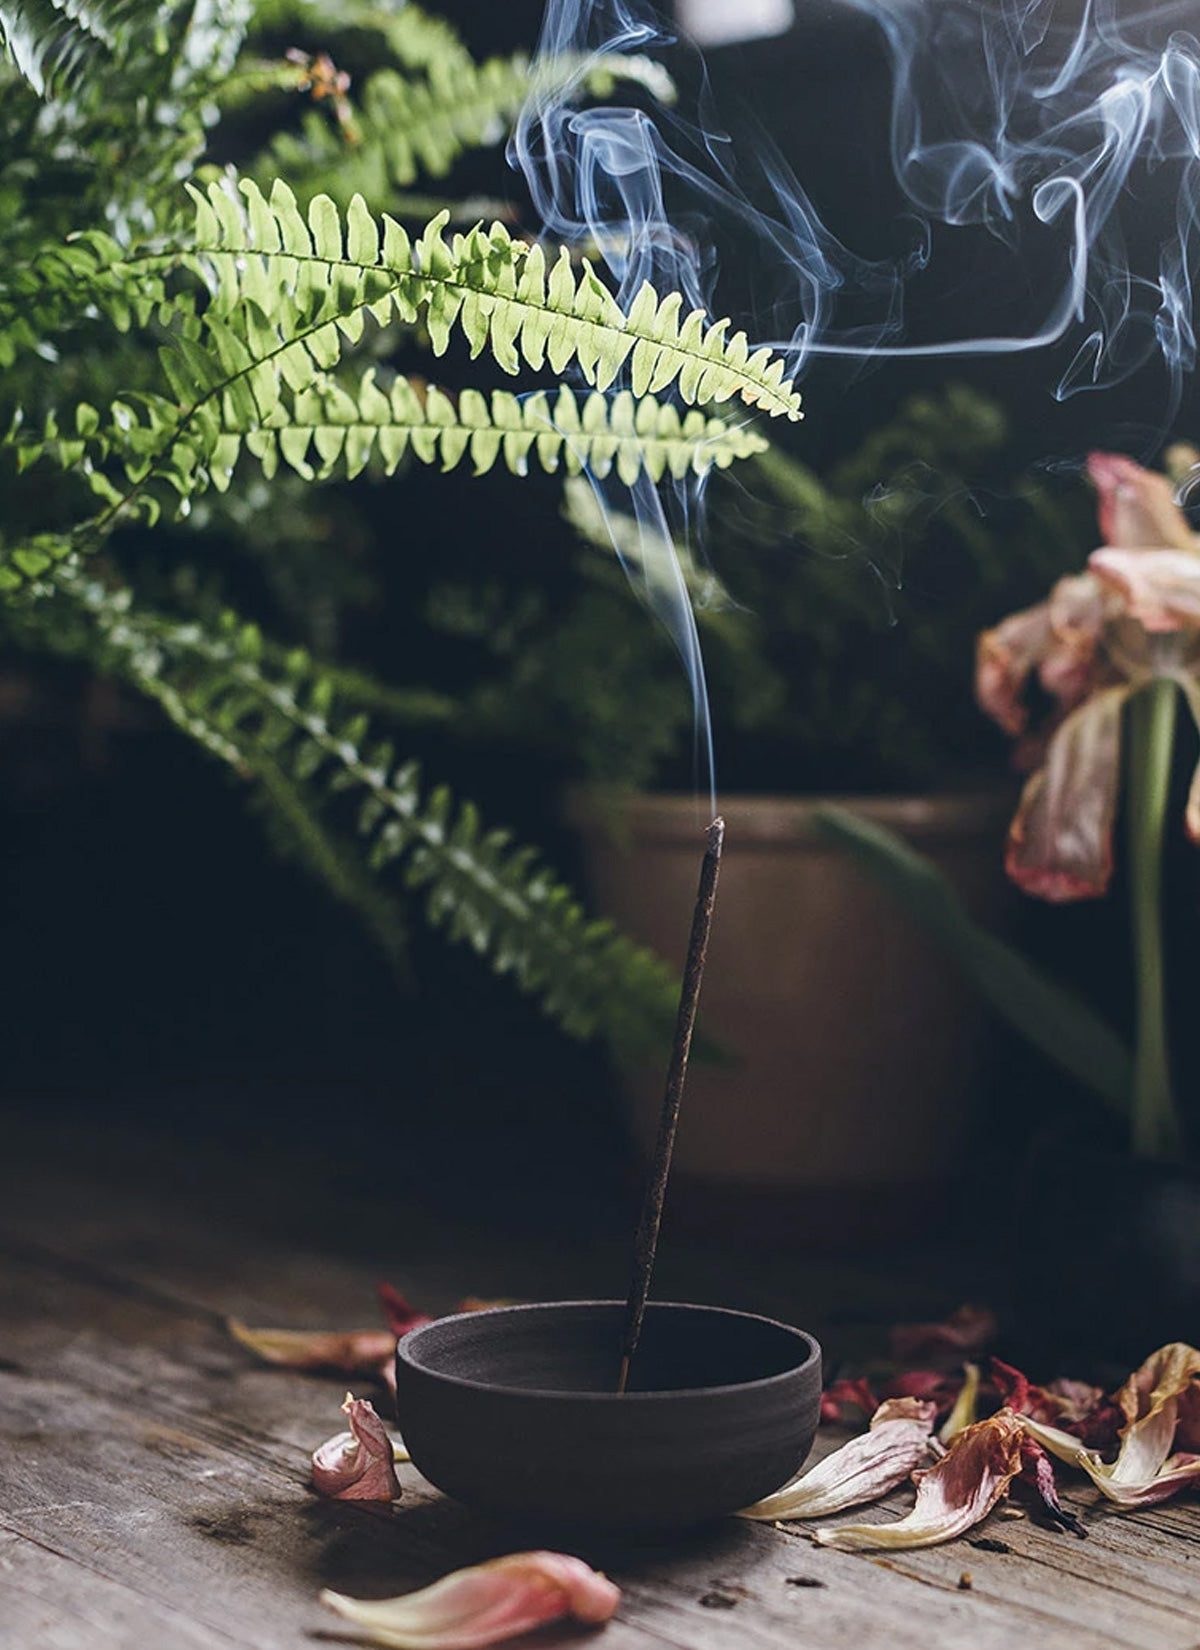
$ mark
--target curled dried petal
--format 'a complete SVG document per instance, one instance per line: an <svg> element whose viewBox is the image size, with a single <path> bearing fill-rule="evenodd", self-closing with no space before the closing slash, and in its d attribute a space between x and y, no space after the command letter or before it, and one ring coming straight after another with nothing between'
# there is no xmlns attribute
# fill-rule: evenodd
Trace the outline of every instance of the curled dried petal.
<svg viewBox="0 0 1200 1650"><path fill-rule="evenodd" d="M899 1549L931 1546L953 1538L981 1521L1006 1492L1021 1469L1022 1420L1006 1408L959 1433L938 1465L917 1475L917 1501L906 1517L884 1525L850 1525L816 1530L815 1539L820 1544L848 1550Z"/></svg>
<svg viewBox="0 0 1200 1650"><path fill-rule="evenodd" d="M297 1371L338 1373L349 1376L378 1377L382 1367L394 1358L396 1337L387 1330L325 1331L249 1328L238 1320L230 1317L226 1326L234 1339L268 1363Z"/></svg>
<svg viewBox="0 0 1200 1650"><path fill-rule="evenodd" d="M1089 566L1100 579L1118 595L1132 617L1150 633L1165 633L1200 628L1200 555L1193 551L1171 550L1125 550L1106 548L1094 552L1089 559Z"/></svg>
<svg viewBox="0 0 1200 1650"><path fill-rule="evenodd" d="M968 1362L964 1367L964 1379L957 1398L938 1435L941 1444L947 1444L956 1436L975 1423L977 1416L980 1375L979 1366Z"/></svg>
<svg viewBox="0 0 1200 1650"><path fill-rule="evenodd" d="M1120 779L1121 716L1127 688L1106 689L1087 700L1067 717L1050 740L1045 765L1028 780L1010 830L1006 866L1009 875L1024 891L1055 903L1102 895L1107 889L1113 865L1112 833Z"/></svg>
<svg viewBox="0 0 1200 1650"><path fill-rule="evenodd" d="M1195 549L1195 541L1186 517L1176 502L1174 489L1168 477L1145 469L1125 456L1096 452L1088 456L1088 473L1099 494L1099 518L1102 537L1106 545L1123 549L1150 549L1167 546L1183 550Z"/></svg>
<svg viewBox="0 0 1200 1650"><path fill-rule="evenodd" d="M867 1431L825 1457L820 1463L779 1491L745 1509L739 1516L759 1522L823 1517L879 1498L904 1480L927 1459L936 1406L912 1398L890 1399L880 1405Z"/></svg>
<svg viewBox="0 0 1200 1650"><path fill-rule="evenodd" d="M401 1490L394 1466L396 1455L392 1442L382 1422L369 1401L357 1399L348 1393L341 1409L349 1421L349 1430L334 1436L319 1447L312 1455L312 1483L318 1493L337 1499L391 1501L400 1498Z"/></svg>
<svg viewBox="0 0 1200 1650"><path fill-rule="evenodd" d="M576 1557L550 1552L519 1553L454 1573L418 1592L385 1601L360 1601L326 1590L320 1599L373 1642L397 1650L474 1650L523 1634L547 1622L570 1616L591 1625L609 1621L622 1596L615 1584Z"/></svg>
<svg viewBox="0 0 1200 1650"><path fill-rule="evenodd" d="M1123 1506L1144 1506L1162 1502L1200 1479L1200 1455L1186 1449L1172 1453L1176 1443L1192 1444L1197 1411L1196 1384L1200 1371L1200 1351L1184 1343L1170 1343L1152 1354L1127 1380L1116 1399L1125 1420L1116 1461L1108 1463L1078 1438L1062 1430L1027 1418L1024 1424L1034 1438L1059 1459L1084 1471L1107 1498Z"/></svg>
<svg viewBox="0 0 1200 1650"><path fill-rule="evenodd" d="M1022 1468L1019 1476L1021 1482L1028 1485L1040 1504L1044 1515L1055 1527L1068 1530L1085 1540L1087 1533L1077 1517L1061 1506L1052 1461L1044 1448L1028 1434L1021 1441Z"/></svg>

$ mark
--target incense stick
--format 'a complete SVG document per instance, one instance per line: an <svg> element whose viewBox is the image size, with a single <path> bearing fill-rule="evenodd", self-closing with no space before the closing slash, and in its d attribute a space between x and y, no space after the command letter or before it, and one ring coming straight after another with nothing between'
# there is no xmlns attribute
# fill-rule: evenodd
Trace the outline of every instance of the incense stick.
<svg viewBox="0 0 1200 1650"><path fill-rule="evenodd" d="M626 1392L632 1359L638 1347L654 1264L709 939L725 826L720 816L709 825L688 946L659 1126L635 1243L632 1280L626 1303L617 1391Z"/></svg>

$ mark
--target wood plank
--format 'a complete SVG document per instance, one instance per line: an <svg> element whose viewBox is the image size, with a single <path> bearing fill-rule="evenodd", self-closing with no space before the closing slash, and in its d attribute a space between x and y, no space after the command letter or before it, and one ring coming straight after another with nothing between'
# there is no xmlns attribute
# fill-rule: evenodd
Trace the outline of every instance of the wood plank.
<svg viewBox="0 0 1200 1650"><path fill-rule="evenodd" d="M339 1424L340 1384L263 1369L225 1337L222 1312L261 1298L267 1318L276 1282L292 1322L343 1323L370 1310L374 1268L225 1231L158 1209L157 1239L147 1217L122 1224L100 1200L84 1220L93 1253L79 1262L73 1219L25 1223L0 1262L0 1525L0 1650L130 1650L146 1641L167 1650L283 1650L334 1624L314 1602L321 1584L375 1597L422 1584L452 1567L529 1543L534 1534L487 1523L442 1499L405 1468L406 1500L393 1512L318 1501L307 1488L307 1454ZM815 1549L802 1534L734 1523L662 1547L587 1543L584 1555L607 1566L626 1590L620 1618L603 1636L605 1650L796 1650L1027 1650L1192 1650L1200 1641L1200 1518L1193 1503L1130 1516L1088 1510L1091 1538L1083 1543L1018 1522L990 1521L986 1533L1009 1547L1000 1555L959 1543L928 1552L876 1557ZM895 1515L907 1502L897 1494L872 1516ZM562 1629L541 1643L570 1644L578 1635ZM1090 1509L1091 1490L1074 1498Z"/></svg>
<svg viewBox="0 0 1200 1650"><path fill-rule="evenodd" d="M225 1650L244 1642L200 1625L179 1611L159 1609L136 1590L96 1573L9 1531L0 1531L0 1650L81 1650L81 1646L152 1645L159 1650Z"/></svg>

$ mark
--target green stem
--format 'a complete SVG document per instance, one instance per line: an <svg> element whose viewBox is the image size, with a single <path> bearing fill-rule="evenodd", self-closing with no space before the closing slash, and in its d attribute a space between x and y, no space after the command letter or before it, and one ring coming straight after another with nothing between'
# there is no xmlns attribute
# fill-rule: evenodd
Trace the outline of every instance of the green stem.
<svg viewBox="0 0 1200 1650"><path fill-rule="evenodd" d="M1169 796L1177 698L1176 683L1162 678L1136 693L1130 704L1130 744L1128 794L1129 864L1133 951L1136 985L1136 1021L1132 1116L1132 1149L1136 1157L1179 1158L1183 1149L1182 1131L1172 1089L1168 1046L1162 924L1162 869L1166 814Z"/></svg>

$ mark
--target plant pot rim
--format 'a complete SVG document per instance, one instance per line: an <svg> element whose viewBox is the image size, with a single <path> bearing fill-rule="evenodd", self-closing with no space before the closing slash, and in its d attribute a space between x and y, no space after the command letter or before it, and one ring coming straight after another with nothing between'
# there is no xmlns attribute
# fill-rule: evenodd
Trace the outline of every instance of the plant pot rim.
<svg viewBox="0 0 1200 1650"><path fill-rule="evenodd" d="M527 1303L448 1315L409 1332L398 1340L396 1359L417 1373L460 1390L501 1394L545 1402L577 1405L584 1402L606 1407L616 1405L643 1407L694 1400L708 1400L725 1395L765 1392L786 1384L821 1361L821 1347L812 1333L761 1314L705 1304L650 1300L646 1313L699 1314L729 1323L756 1323L792 1336L803 1348L805 1354L787 1368L770 1375L722 1385L625 1392L551 1389L509 1384L452 1374L420 1358L422 1340L446 1333L448 1325L462 1325L465 1334L490 1320L510 1320L517 1315L574 1312L594 1314L598 1311L624 1313L624 1300L570 1300Z"/></svg>
<svg viewBox="0 0 1200 1650"><path fill-rule="evenodd" d="M1016 792L1010 783L928 794L898 793L798 796L757 793L729 793L718 797L718 807L727 824L726 853L751 844L829 852L827 843L816 822L819 809L838 806L894 830L913 842L992 836L1006 825L1016 806ZM644 792L615 786L579 785L566 791L564 813L568 823L585 834L637 837L640 841L694 845L710 818L707 801L694 793Z"/></svg>

